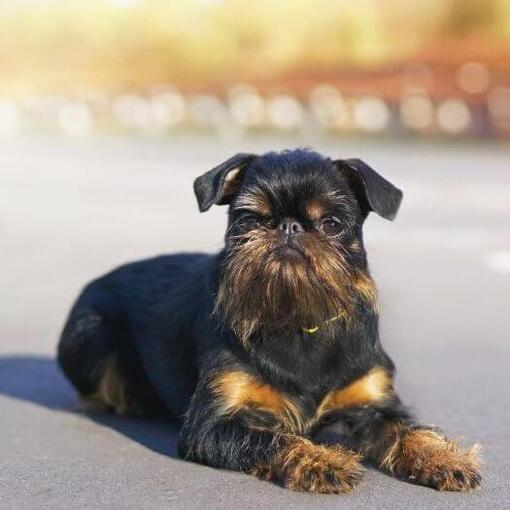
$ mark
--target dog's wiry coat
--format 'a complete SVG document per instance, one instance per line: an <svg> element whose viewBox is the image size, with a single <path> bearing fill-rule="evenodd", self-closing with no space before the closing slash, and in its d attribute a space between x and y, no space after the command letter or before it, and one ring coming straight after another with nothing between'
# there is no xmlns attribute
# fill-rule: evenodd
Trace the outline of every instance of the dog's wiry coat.
<svg viewBox="0 0 510 510"><path fill-rule="evenodd" d="M216 204L230 204L224 249L218 255L184 254L164 256L123 266L87 285L72 309L59 344L59 364L85 400L97 401L121 414L168 415L182 424L178 450L183 458L216 467L239 470L296 490L324 493L342 493L353 489L363 477L362 458L401 478L443 490L466 490L479 486L477 449L464 451L437 431L417 424L396 394L394 383L395 369L379 340L377 291L369 270L362 235L362 225L370 210L390 220L396 216L402 193L360 160L329 160L312 151L298 150L261 155L238 154L195 180L195 191L201 212ZM333 446L317 444L316 435L336 421L343 426L344 433Z"/></svg>

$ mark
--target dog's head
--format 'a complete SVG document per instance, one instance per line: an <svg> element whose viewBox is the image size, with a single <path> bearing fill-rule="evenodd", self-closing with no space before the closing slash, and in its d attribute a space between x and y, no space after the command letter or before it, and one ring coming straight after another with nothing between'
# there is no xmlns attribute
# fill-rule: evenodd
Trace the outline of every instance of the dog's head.
<svg viewBox="0 0 510 510"><path fill-rule="evenodd" d="M289 328L306 331L315 326L333 324L332 318L347 321L354 316L357 304L361 299L375 306L376 291L368 272L362 234L362 224L370 210L390 220L396 216L403 193L359 159L332 160L309 150L298 149L261 155L238 154L196 179L194 187L200 210L205 212L214 204L230 204L224 264L215 307L240 339L245 341L256 331L280 331Z"/></svg>

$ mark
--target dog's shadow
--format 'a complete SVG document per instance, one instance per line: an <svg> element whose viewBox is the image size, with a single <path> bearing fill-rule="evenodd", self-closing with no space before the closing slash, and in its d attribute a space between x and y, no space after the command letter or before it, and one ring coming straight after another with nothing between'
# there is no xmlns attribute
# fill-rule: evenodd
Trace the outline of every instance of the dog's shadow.
<svg viewBox="0 0 510 510"><path fill-rule="evenodd" d="M107 412L85 412L80 408L77 394L58 367L55 359L47 356L21 355L0 357L0 393L9 397L30 402L50 409L78 414L99 424L108 427L158 453L174 458L178 458L176 447L179 427L176 423L169 421L146 420L135 418L123 417ZM334 444L343 438L342 430L332 427L321 432L316 438L319 442L327 444Z"/></svg>
<svg viewBox="0 0 510 510"><path fill-rule="evenodd" d="M144 420L117 416L111 413L86 413L79 411L77 394L62 374L53 358L42 356L14 356L0 357L0 393L9 397L30 402L51 409L79 414L101 425L109 427L131 439L158 453L172 457L177 458L176 448L178 429L177 424L170 422Z"/></svg>

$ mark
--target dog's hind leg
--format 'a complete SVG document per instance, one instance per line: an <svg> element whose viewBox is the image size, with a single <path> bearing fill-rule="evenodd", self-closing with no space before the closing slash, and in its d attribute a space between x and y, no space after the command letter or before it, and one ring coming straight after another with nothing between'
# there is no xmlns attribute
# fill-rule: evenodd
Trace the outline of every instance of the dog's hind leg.
<svg viewBox="0 0 510 510"><path fill-rule="evenodd" d="M86 410L110 409L121 415L135 415L160 414L164 413L164 407L146 377L129 340L129 334L122 321L98 310L105 307L95 305L85 291L84 298L80 299L73 309L63 330L58 348L58 360L61 368L80 394Z"/></svg>
<svg viewBox="0 0 510 510"><path fill-rule="evenodd" d="M78 302L71 313L62 333L58 348L58 360L61 368L84 400L94 403L94 407L111 407L120 412L124 412L126 407L125 400L125 392L118 373L116 331L112 324L94 308L90 306L81 306Z"/></svg>

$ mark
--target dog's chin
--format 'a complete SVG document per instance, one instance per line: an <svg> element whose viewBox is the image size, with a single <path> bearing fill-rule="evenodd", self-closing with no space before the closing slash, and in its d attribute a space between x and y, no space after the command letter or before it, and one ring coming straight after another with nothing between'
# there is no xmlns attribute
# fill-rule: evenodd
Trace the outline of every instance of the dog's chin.
<svg viewBox="0 0 510 510"><path fill-rule="evenodd" d="M268 334L289 330L298 331L305 327L312 327L326 322L333 317L340 315L349 315L353 307L352 284L354 274L342 257L339 251L312 238L299 244L286 242L282 243L263 236L254 236L246 242L238 245L227 257L220 284L216 304L216 310L240 339L246 341L256 331Z"/></svg>

